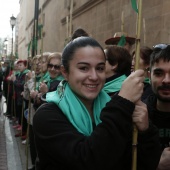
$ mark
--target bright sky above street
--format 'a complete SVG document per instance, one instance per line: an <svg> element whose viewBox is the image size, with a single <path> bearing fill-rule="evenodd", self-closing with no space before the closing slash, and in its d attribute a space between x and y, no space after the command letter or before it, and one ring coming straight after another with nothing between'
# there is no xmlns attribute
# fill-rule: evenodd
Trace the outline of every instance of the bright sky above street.
<svg viewBox="0 0 170 170"><path fill-rule="evenodd" d="M13 14L14 17L18 17L17 16L19 12L20 5L19 4L19 0L0 0L0 38L4 38L8 36L12 37L12 29L10 23L10 18ZM15 31L15 28L14 29Z"/></svg>

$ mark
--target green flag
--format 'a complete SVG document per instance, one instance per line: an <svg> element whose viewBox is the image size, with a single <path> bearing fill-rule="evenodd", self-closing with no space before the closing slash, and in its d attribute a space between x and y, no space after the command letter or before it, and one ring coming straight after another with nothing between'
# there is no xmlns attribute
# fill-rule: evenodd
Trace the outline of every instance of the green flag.
<svg viewBox="0 0 170 170"><path fill-rule="evenodd" d="M41 36L43 25L41 24L42 25L38 25L38 36L41 40Z"/></svg>
<svg viewBox="0 0 170 170"><path fill-rule="evenodd" d="M138 8L137 7L136 0L131 0L132 7L138 14Z"/></svg>
<svg viewBox="0 0 170 170"><path fill-rule="evenodd" d="M15 56L15 58L18 59L19 57L18 58L18 53L16 51Z"/></svg>
<svg viewBox="0 0 170 170"><path fill-rule="evenodd" d="M37 50L37 40L36 36L33 40L32 47L34 50Z"/></svg>
<svg viewBox="0 0 170 170"><path fill-rule="evenodd" d="M30 41L30 43L28 45L28 57L30 53L30 49L32 41Z"/></svg>
<svg viewBox="0 0 170 170"><path fill-rule="evenodd" d="M122 35L117 45L118 46L119 46L123 47L126 43L126 39L124 35Z"/></svg>
<svg viewBox="0 0 170 170"><path fill-rule="evenodd" d="M28 43L28 53L30 51L31 43L33 41L30 41L29 45Z"/></svg>

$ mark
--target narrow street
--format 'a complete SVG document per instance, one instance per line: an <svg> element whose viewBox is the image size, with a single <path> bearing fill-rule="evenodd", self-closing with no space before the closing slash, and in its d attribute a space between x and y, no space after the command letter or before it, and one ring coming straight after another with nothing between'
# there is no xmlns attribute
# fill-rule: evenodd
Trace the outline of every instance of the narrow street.
<svg viewBox="0 0 170 170"><path fill-rule="evenodd" d="M15 138L15 134L18 131L13 128L13 124L8 118L4 116L2 112L5 112L6 110L6 103L2 101L4 99L1 99L1 107L2 109L2 103L3 105L4 106L0 113L0 170L26 170L27 168L26 169L27 165L29 168L30 164L30 158L28 155L28 160L27 158L27 147L29 152L29 146L30 145L23 145L20 137ZM28 154L29 155L29 153Z"/></svg>

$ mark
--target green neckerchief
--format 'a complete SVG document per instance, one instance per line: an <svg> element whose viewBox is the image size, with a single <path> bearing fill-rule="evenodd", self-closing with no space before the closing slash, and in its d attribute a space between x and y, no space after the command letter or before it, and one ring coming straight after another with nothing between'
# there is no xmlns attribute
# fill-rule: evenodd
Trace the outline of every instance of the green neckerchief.
<svg viewBox="0 0 170 170"><path fill-rule="evenodd" d="M150 84L150 79L149 78L145 78L144 81L144 83L146 83Z"/></svg>
<svg viewBox="0 0 170 170"><path fill-rule="evenodd" d="M48 70L42 77L41 82L44 82L45 83L49 81L50 77Z"/></svg>
<svg viewBox="0 0 170 170"><path fill-rule="evenodd" d="M125 75L123 75L113 80L106 83L105 84L103 90L107 93L115 92L120 91L123 81L128 77Z"/></svg>
<svg viewBox="0 0 170 170"><path fill-rule="evenodd" d="M81 133L87 136L88 136L92 133L93 129L92 122L90 115L88 111L84 105L77 96L70 88L69 84L64 80L62 81L61 81L57 88L57 90L52 92L48 92L46 95L46 101L55 103L62 111L63 113L77 130ZM111 99L109 95L102 90L98 95L94 101L93 111L94 115L95 123L96 125L100 123L101 122L100 118L100 114L101 110L105 107L106 103Z"/></svg>
<svg viewBox="0 0 170 170"><path fill-rule="evenodd" d="M65 78L61 75L60 75L55 78L51 78L50 76L50 79L47 84L48 90L50 87L50 85L53 81L58 80L60 81L64 79Z"/></svg>
<svg viewBox="0 0 170 170"><path fill-rule="evenodd" d="M21 73L19 71L15 71L15 76L19 74Z"/></svg>
<svg viewBox="0 0 170 170"><path fill-rule="evenodd" d="M41 80L40 78L38 85L37 83L37 88L35 89L39 91L39 86L41 81L42 82L46 83L50 80L50 76L48 70L46 73L42 75L41 73Z"/></svg>
<svg viewBox="0 0 170 170"><path fill-rule="evenodd" d="M41 74L37 74L39 75L36 75L36 82L40 81L41 77Z"/></svg>
<svg viewBox="0 0 170 170"><path fill-rule="evenodd" d="M31 70L26 69L22 72L17 73L20 75L18 76L25 74L29 72Z"/></svg>

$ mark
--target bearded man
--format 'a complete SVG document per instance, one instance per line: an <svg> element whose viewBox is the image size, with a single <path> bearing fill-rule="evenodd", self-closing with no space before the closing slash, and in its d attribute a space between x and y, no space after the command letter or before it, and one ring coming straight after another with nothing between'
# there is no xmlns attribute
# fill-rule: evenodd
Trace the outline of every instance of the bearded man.
<svg viewBox="0 0 170 170"><path fill-rule="evenodd" d="M159 134L160 142L162 148L162 152L159 164L157 170L170 170L170 117L170 45L164 44L159 44L154 46L154 49L151 55L150 62L150 77L152 89L154 93L154 94L149 96L146 100L145 103L147 104L148 108L149 116L151 120L159 130Z"/></svg>

